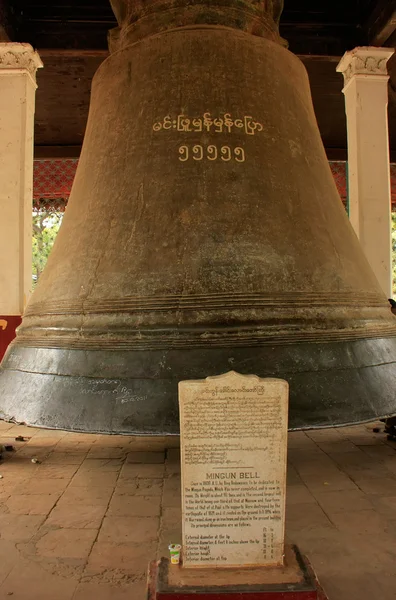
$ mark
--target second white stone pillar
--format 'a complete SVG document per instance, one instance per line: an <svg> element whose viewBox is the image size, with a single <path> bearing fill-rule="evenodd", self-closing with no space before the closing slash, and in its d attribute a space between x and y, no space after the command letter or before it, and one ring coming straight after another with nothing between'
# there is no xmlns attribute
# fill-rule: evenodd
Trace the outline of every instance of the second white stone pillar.
<svg viewBox="0 0 396 600"><path fill-rule="evenodd" d="M387 62L395 50L389 48L359 47L345 54L336 69L344 75L344 92L347 118L349 216L353 227L361 243L364 252L387 298L392 298L392 261L390 174L388 120L387 114L388 92L387 85L389 77L387 73Z"/></svg>

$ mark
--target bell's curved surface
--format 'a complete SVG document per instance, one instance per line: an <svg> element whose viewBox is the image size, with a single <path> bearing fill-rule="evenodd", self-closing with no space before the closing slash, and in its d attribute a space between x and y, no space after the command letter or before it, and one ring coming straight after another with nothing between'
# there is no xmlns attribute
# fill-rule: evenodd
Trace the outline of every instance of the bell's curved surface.
<svg viewBox="0 0 396 600"><path fill-rule="evenodd" d="M283 46L276 27L282 2L219 0L113 1L120 27L109 35L112 53L95 75L88 123L82 153L66 214L47 266L29 304L17 336L2 364L0 378L1 417L38 426L97 432L173 434L178 432L177 381L202 378L231 370L286 379L290 385L290 428L319 427L363 421L395 412L396 322L349 224L330 171L314 115L307 75L302 63Z"/></svg>

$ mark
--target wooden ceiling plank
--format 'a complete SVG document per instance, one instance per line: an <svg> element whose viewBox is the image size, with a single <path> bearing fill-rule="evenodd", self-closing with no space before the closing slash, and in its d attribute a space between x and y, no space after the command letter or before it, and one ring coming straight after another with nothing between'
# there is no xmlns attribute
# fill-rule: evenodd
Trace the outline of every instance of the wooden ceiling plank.
<svg viewBox="0 0 396 600"><path fill-rule="evenodd" d="M396 0L378 0L370 15L362 27L366 32L368 45L377 46L384 46L396 29Z"/></svg>

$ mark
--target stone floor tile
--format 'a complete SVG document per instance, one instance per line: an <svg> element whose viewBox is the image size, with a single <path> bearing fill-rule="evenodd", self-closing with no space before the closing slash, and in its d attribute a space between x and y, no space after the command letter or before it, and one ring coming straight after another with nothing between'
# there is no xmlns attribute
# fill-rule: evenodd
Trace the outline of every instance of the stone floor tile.
<svg viewBox="0 0 396 600"><path fill-rule="evenodd" d="M64 438L59 440L58 444L54 447L53 452L67 452L76 454L77 453L83 453L87 454L92 448L92 443L81 441L83 442L71 442Z"/></svg>
<svg viewBox="0 0 396 600"><path fill-rule="evenodd" d="M384 573L382 569L381 572L375 579L376 583L378 583L377 592L381 594L380 598L384 600L388 600L389 597L393 600L396 596L394 588L395 586L395 580L394 569L392 572Z"/></svg>
<svg viewBox="0 0 396 600"><path fill-rule="evenodd" d="M52 595L43 597L39 588L39 598L59 600L51 580L78 582L77 573L81 576L77 600L93 598L114 600L127 589L132 600L145 600L145 574L147 563L154 553L167 556L169 542L181 542L181 515L177 452L167 452L167 460L174 455L175 473L169 468L163 463L142 464L129 462L122 466L118 480L107 480L107 474L116 475L127 454L134 452L160 453L179 444L179 439L141 436L110 440L94 435L44 432L29 428L30 442L22 442L18 452L10 454L1 466L0 495L0 563L0 599L5 592L5 584L21 561L31 560L35 571L43 568L50 579L48 585ZM322 581L329 586L331 600L389 600L395 597L394 568L396 561L396 494L392 482L396 481L396 450L383 434L373 435L369 424L334 430L307 432L290 433L286 537L310 557ZM163 503L161 517L104 517L101 529L83 529L85 516L89 519L92 507L103 515L112 497L125 499L113 502L112 506L127 506L146 501ZM8 506L15 511L47 510L45 504L53 488L55 497L61 495L50 516L27 535L22 522L15 523L11 530L21 541L3 540L3 529L9 534L9 523L3 528L1 518L38 518L33 514L7 514ZM46 477L36 475L46 466L67 466L80 467L73 479L89 476L84 485L59 486L59 480L50 476L56 469L45 469ZM83 547L79 557L54 556L68 551L68 547ZM32 451L41 453L42 465L31 465ZM98 535L90 540L72 538L81 532ZM20 432L0 432L1 439L12 439ZM132 550L140 547L147 555L134 558ZM16 489L21 486L26 490L19 493L27 500L14 499ZM355 480L371 493L366 494L355 484ZM90 484L90 476L97 477L95 485ZM65 532L67 538L61 538L59 532ZM5 553L11 554L8 563ZM356 443L363 445L353 450ZM48 481L52 489L46 488Z"/></svg>
<svg viewBox="0 0 396 600"><path fill-rule="evenodd" d="M84 559L88 557L94 541L97 536L97 530L93 529L76 529L62 529L43 531L41 536L35 543L36 551L38 556L48 557Z"/></svg>
<svg viewBox="0 0 396 600"><path fill-rule="evenodd" d="M286 499L287 505L296 504L309 504L316 503L315 498L309 490L305 485L301 484L302 485L296 485L290 486L287 490Z"/></svg>
<svg viewBox="0 0 396 600"><path fill-rule="evenodd" d="M151 452L135 451L131 451L133 452L128 452L126 460L127 463L152 464L160 464L164 463L165 459L165 452Z"/></svg>
<svg viewBox="0 0 396 600"><path fill-rule="evenodd" d="M321 507L317 504L310 504L308 508L302 508L302 504L292 504L287 506L286 517L286 530L289 534L295 532L299 533L303 530L308 530L313 531L319 528L331 528L333 525Z"/></svg>
<svg viewBox="0 0 396 600"><path fill-rule="evenodd" d="M114 490L113 486L82 486L68 487L62 496L58 504L92 505L107 506Z"/></svg>
<svg viewBox="0 0 396 600"><path fill-rule="evenodd" d="M322 451L316 443L312 442L308 447L302 447L290 448L287 456L288 460L293 462L298 460L315 459L322 458L326 461L328 459L327 455Z"/></svg>
<svg viewBox="0 0 396 600"><path fill-rule="evenodd" d="M317 442L318 446L322 451L331 456L334 454L355 452L361 452L361 450L353 443L350 440L344 439L328 442Z"/></svg>
<svg viewBox="0 0 396 600"><path fill-rule="evenodd" d="M4 474L3 477L0 481L0 501L5 498L8 498L14 491L16 487L20 484L20 480L14 480L14 478L9 478L7 474ZM0 473L2 474L5 472L0 468Z"/></svg>
<svg viewBox="0 0 396 600"><path fill-rule="evenodd" d="M118 472L121 468L123 464L123 460L118 458L116 459L102 459L86 458L80 467L79 472L92 471L100 470L100 472Z"/></svg>
<svg viewBox="0 0 396 600"><path fill-rule="evenodd" d="M131 438L129 449L131 451L164 451L170 448L180 448L180 436L174 436L138 436Z"/></svg>
<svg viewBox="0 0 396 600"><path fill-rule="evenodd" d="M172 461L170 462L166 461L165 464L165 475L168 476L174 474L180 474L181 472L181 463L176 461Z"/></svg>
<svg viewBox="0 0 396 600"><path fill-rule="evenodd" d="M56 479L71 479L74 475L79 467L76 465L58 465L40 464L35 474L35 477L43 478Z"/></svg>
<svg viewBox="0 0 396 600"><path fill-rule="evenodd" d="M27 437L32 437L36 435L40 432L40 429L32 427L22 425L18 425L12 424L12 427L8 428L7 433L7 435L10 435L14 437L20 436Z"/></svg>
<svg viewBox="0 0 396 600"><path fill-rule="evenodd" d="M31 449L35 449L37 450L43 448L47 448L52 446L56 446L60 441L60 437L50 437L48 436L40 437L37 435L30 440L28 442L25 447Z"/></svg>
<svg viewBox="0 0 396 600"><path fill-rule="evenodd" d="M106 506L82 504L72 504L63 502L54 508L46 521L46 525L68 528L87 529L99 529L105 513L106 511Z"/></svg>
<svg viewBox="0 0 396 600"><path fill-rule="evenodd" d="M129 479L140 478L144 479L151 478L155 479L162 478L164 473L164 464L137 464L125 463L120 473L120 479Z"/></svg>
<svg viewBox="0 0 396 600"><path fill-rule="evenodd" d="M119 495L114 495L110 503L107 513L108 516L153 517L159 516L161 500L160 496L141 496Z"/></svg>
<svg viewBox="0 0 396 600"><path fill-rule="evenodd" d="M354 432L344 436L357 446L382 445L384 442L383 438L381 438L376 434L372 434L361 432L363 433L356 433Z"/></svg>
<svg viewBox="0 0 396 600"><path fill-rule="evenodd" d="M103 524L99 533L98 542L103 543L146 543L157 539L159 524L159 519L155 517L110 517L106 516L103 522Z"/></svg>
<svg viewBox="0 0 396 600"><path fill-rule="evenodd" d="M373 428L384 428L384 423L379 420L375 421L372 421L358 425L358 427L362 428L370 432L373 432Z"/></svg>
<svg viewBox="0 0 396 600"><path fill-rule="evenodd" d="M149 562L155 559L157 542L153 541L146 543L142 542L137 544L127 543L107 543L95 542L90 555L87 566L86 573L94 573L103 569L117 569L122 570L128 573L140 573L146 570Z"/></svg>
<svg viewBox="0 0 396 600"><path fill-rule="evenodd" d="M287 468L287 486L300 485L302 485L302 480L295 467L290 463L288 463Z"/></svg>
<svg viewBox="0 0 396 600"><path fill-rule="evenodd" d="M2 432L0 431L2 445L11 445L14 447L14 451L18 451L17 450L24 447L31 439L30 437L24 437L24 441L16 441L15 437L20 437L14 433L13 435L10 431Z"/></svg>
<svg viewBox="0 0 396 600"><path fill-rule="evenodd" d="M160 534L159 535L159 542L157 550L157 559L159 559L163 556L168 556L169 552L168 547L170 543L181 543L182 539L182 515L181 506L177 507L164 507L162 513Z"/></svg>
<svg viewBox="0 0 396 600"><path fill-rule="evenodd" d="M357 456L352 453L341 455L333 455L338 467L353 480L360 477L377 478L388 477L392 477L391 471L388 471L386 464L374 459L367 457L363 460L360 455L357 460L351 458Z"/></svg>
<svg viewBox="0 0 396 600"><path fill-rule="evenodd" d="M11 495L5 503L10 514L31 515L48 515L57 502L60 496L60 492L53 494L23 495Z"/></svg>
<svg viewBox="0 0 396 600"><path fill-rule="evenodd" d="M50 479L34 477L19 483L15 488L14 493L19 494L25 495L36 494L43 494L47 495L52 493L63 492L69 484L69 479Z"/></svg>
<svg viewBox="0 0 396 600"><path fill-rule="evenodd" d="M23 445L25 446L17 450L16 455L20 458L24 457L30 461L32 458L36 458L40 460L40 461L44 461L49 455L57 446L52 446L46 447L48 446L40 447L35 446Z"/></svg>
<svg viewBox="0 0 396 600"><path fill-rule="evenodd" d="M337 473L339 470L333 460L324 453L321 455L303 456L297 457L293 455L290 457L290 461L300 475L303 474L311 474L311 473L315 475L323 472L324 471Z"/></svg>
<svg viewBox="0 0 396 600"><path fill-rule="evenodd" d="M180 463L181 457L180 448L170 448L165 451L166 458L166 462L169 463L175 463L179 465Z"/></svg>
<svg viewBox="0 0 396 600"><path fill-rule="evenodd" d="M138 478L128 479L119 477L116 487L114 489L114 495L135 495L138 487ZM160 480L161 484L162 486L162 480ZM157 481L156 479L151 481ZM147 481L146 479L142 481Z"/></svg>
<svg viewBox="0 0 396 600"><path fill-rule="evenodd" d="M60 451L79 453L87 453L91 450L94 445L93 441L90 441L83 436L72 439L67 437L60 439L55 450Z"/></svg>
<svg viewBox="0 0 396 600"><path fill-rule="evenodd" d="M373 508L370 502L366 495L359 490L343 490L343 492L338 491L320 492L315 492L315 498L326 514L330 516L334 513L357 510L357 511L364 510L369 510Z"/></svg>
<svg viewBox="0 0 396 600"><path fill-rule="evenodd" d="M180 525L181 527L181 523L182 515L181 506L177 507L164 507L162 511L161 526L164 527L174 528Z"/></svg>
<svg viewBox="0 0 396 600"><path fill-rule="evenodd" d="M0 419L0 432L1 434L13 428L14 426L14 424L13 423L9 423L5 421L1 421Z"/></svg>
<svg viewBox="0 0 396 600"><path fill-rule="evenodd" d="M338 469L330 457L320 450L313 452L306 452L299 449L289 452L288 460L291 465L293 465L299 474L304 473L311 473L316 474L321 472L325 469L331 471L335 471Z"/></svg>
<svg viewBox="0 0 396 600"><path fill-rule="evenodd" d="M97 434L85 432L66 431L65 434L66 439L70 441L82 441L94 443L100 436Z"/></svg>
<svg viewBox="0 0 396 600"><path fill-rule="evenodd" d="M67 577L62 577L54 573L50 573L42 566L35 561L29 561L26 560L18 562L0 587L0 596L1 600L11 598L17 600L72 600L73 595L78 583L78 579Z"/></svg>
<svg viewBox="0 0 396 600"><path fill-rule="evenodd" d="M380 478L364 477L356 477L355 480L356 485L364 492L367 494L375 494L391 496L392 495L396 495L396 478L384 477Z"/></svg>
<svg viewBox="0 0 396 600"><path fill-rule="evenodd" d="M359 572L345 572L345 569L341 569L335 574L333 573L329 574L324 568L322 573L316 568L321 584L328 596L329 600L391 600L393 595L383 596L381 588L380 579L371 576L367 576L363 571Z"/></svg>
<svg viewBox="0 0 396 600"><path fill-rule="evenodd" d="M30 457L21 456L19 452L5 452L3 455L3 460L1 461L2 469L4 466L8 470L16 473L18 470L27 469L33 470L38 468L38 465L34 465L31 461ZM3 438L1 438L1 444L5 444Z"/></svg>
<svg viewBox="0 0 396 600"><path fill-rule="evenodd" d="M137 479L119 479L115 491L115 495L158 496L162 496L163 480L161 479L145 479L139 478Z"/></svg>
<svg viewBox="0 0 396 600"><path fill-rule="evenodd" d="M133 436L125 435L115 435L101 434L97 434L93 436L94 438L94 444L99 446L118 447L122 448L128 446Z"/></svg>
<svg viewBox="0 0 396 600"><path fill-rule="evenodd" d="M297 448L305 448L315 443L307 436L306 432L302 431L296 431L294 432L288 432L288 449Z"/></svg>
<svg viewBox="0 0 396 600"><path fill-rule="evenodd" d="M385 460L389 458L387 457L391 457L396 461L396 444L395 447L385 444L375 445L358 446L365 454L376 460Z"/></svg>
<svg viewBox="0 0 396 600"><path fill-rule="evenodd" d="M56 438L60 439L63 438L68 435L68 432L67 432L63 430L49 429L34 429L36 432L34 437L37 438L49 437L50 438Z"/></svg>
<svg viewBox="0 0 396 600"><path fill-rule="evenodd" d="M172 474L164 479L163 488L164 486L164 491L166 490L179 491L181 494L181 478L180 474L176 473L177 474Z"/></svg>
<svg viewBox="0 0 396 600"><path fill-rule="evenodd" d="M316 442L320 442L336 440L342 440L342 435L337 428L326 428L324 429L313 429L305 431L306 435L311 439Z"/></svg>
<svg viewBox="0 0 396 600"><path fill-rule="evenodd" d="M85 460L86 453L78 453L58 452L53 451L44 461L43 459L43 464L48 465L52 464L69 465L79 465Z"/></svg>
<svg viewBox="0 0 396 600"><path fill-rule="evenodd" d="M0 488L0 504L2 504L8 500L11 495L11 492L6 492L8 491L2 490Z"/></svg>
<svg viewBox="0 0 396 600"><path fill-rule="evenodd" d="M166 485L168 480L164 480L164 489L161 503L163 507L180 507L181 503L181 486L179 481L177 486L172 485L168 486Z"/></svg>
<svg viewBox="0 0 396 600"><path fill-rule="evenodd" d="M0 472L4 478L0 480L0 489L8 490L7 489L15 488L33 477L36 471L36 465L31 465L32 469L30 469L30 464L27 468L24 466L18 465L17 469L13 464L8 465L4 464L0 466Z"/></svg>
<svg viewBox="0 0 396 600"><path fill-rule="evenodd" d="M396 448L396 439L394 438L388 438L387 434L386 436L385 434L383 441L384 445L385 445L389 446L395 450Z"/></svg>
<svg viewBox="0 0 396 600"><path fill-rule="evenodd" d="M0 539L0 586L20 559L20 554L16 547L16 544L12 543L7 540ZM0 599L1 597L1 586L0 588Z"/></svg>
<svg viewBox="0 0 396 600"><path fill-rule="evenodd" d="M29 541L37 531L43 522L44 521L44 517L40 515L26 515L2 514L0 517L0 532L1 540L7 540L11 542L20 542Z"/></svg>
<svg viewBox="0 0 396 600"><path fill-rule="evenodd" d="M82 583L77 586L73 599L74 600L146 600L146 581L141 581L123 585L114 585L103 583Z"/></svg>
<svg viewBox="0 0 396 600"><path fill-rule="evenodd" d="M121 448L107 447L95 447L93 446L88 453L87 457L95 459L116 459L125 458L126 454L127 454L127 450Z"/></svg>
<svg viewBox="0 0 396 600"><path fill-rule="evenodd" d="M375 510L371 509L372 510L360 510L337 512L333 512L330 519L339 530L356 536L369 535L380 535L386 531L387 522L382 515L378 514Z"/></svg>
<svg viewBox="0 0 396 600"><path fill-rule="evenodd" d="M381 460L380 468L378 469L384 476L384 473L391 477L392 477L396 476L396 456L395 459L392 455Z"/></svg>
<svg viewBox="0 0 396 600"><path fill-rule="evenodd" d="M70 483L70 487L78 487L76 486L87 487L91 486L94 487L105 487L114 486L118 478L118 472L102 472L99 470L95 471L78 471L71 481Z"/></svg>
<svg viewBox="0 0 396 600"><path fill-rule="evenodd" d="M347 537L335 527L329 518L324 527L322 524L313 529L302 529L299 533L297 529L289 531L287 527L286 531L287 543L296 543L302 553L317 561L319 564L323 561L331 561L331 559L337 560L340 556L344 556L344 559L357 557L353 549L345 542L351 537Z"/></svg>
<svg viewBox="0 0 396 600"><path fill-rule="evenodd" d="M324 470L321 472L307 474L309 475L302 474L301 477L305 484L314 495L319 492L342 490L358 490L357 485L345 474L341 472L332 472L334 471L327 472Z"/></svg>
<svg viewBox="0 0 396 600"><path fill-rule="evenodd" d="M396 519L396 495L392 496L370 495L366 495L367 500L370 504L370 508L373 508L375 511L389 519ZM395 542L396 545L396 539Z"/></svg>
<svg viewBox="0 0 396 600"><path fill-rule="evenodd" d="M180 524L172 527L167 527L162 529L159 537L159 541L157 549L157 555L156 557L158 561L163 557L169 557L169 551L168 547L170 543L175 544L182 544L182 532L181 521Z"/></svg>

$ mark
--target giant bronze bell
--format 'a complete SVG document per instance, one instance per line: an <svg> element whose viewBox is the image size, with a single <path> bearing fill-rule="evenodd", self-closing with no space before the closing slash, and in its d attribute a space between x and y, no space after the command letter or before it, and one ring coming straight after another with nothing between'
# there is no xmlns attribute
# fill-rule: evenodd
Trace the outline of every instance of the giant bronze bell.
<svg viewBox="0 0 396 600"><path fill-rule="evenodd" d="M302 63L284 47L277 29L282 0L113 0L113 7L120 25L110 36L111 54L95 74L87 131L70 201L50 259L29 304L17 336L2 363L0 379L1 417L38 426L90 432L172 434L178 431L177 381L200 378L232 370L287 379L290 385L290 428L319 427L363 421L395 412L396 324L387 302L361 250L339 198L324 151L313 110L307 75Z"/></svg>

